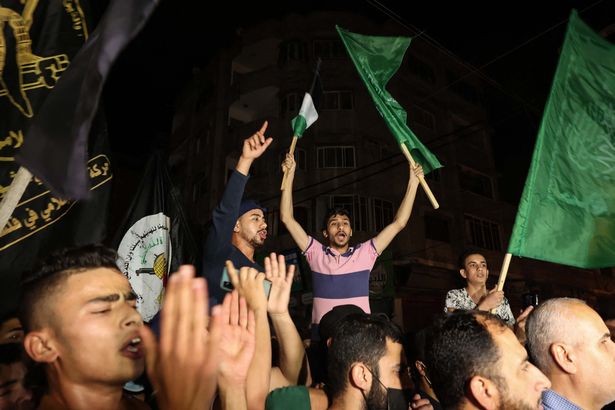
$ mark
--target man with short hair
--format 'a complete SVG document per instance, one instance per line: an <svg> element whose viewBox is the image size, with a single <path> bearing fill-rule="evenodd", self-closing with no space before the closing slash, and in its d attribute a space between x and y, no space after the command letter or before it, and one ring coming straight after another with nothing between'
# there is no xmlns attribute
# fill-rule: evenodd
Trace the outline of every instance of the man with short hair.
<svg viewBox="0 0 615 410"><path fill-rule="evenodd" d="M403 351L401 331L394 323L382 317L359 314L352 314L340 320L331 340L328 357L328 381L327 388L331 401L330 409L384 409L407 410L411 405L411 409L433 409L427 399L421 399L417 395L413 398L407 397L402 389L400 373L406 371L401 364Z"/></svg>
<svg viewBox="0 0 615 410"><path fill-rule="evenodd" d="M552 383L551 389L543 394L543 404L545 409L568 409L598 410L615 400L615 344L611 339L610 331L598 313L581 300L572 298L554 298L546 301L539 305L529 317L526 327L528 351L536 364L550 379Z"/></svg>
<svg viewBox="0 0 615 410"><path fill-rule="evenodd" d="M372 239L352 247L350 245L350 239L353 234L349 212L340 208L331 209L325 217L322 233L328 244L324 246L307 234L302 226L294 219L293 212L292 189L296 165L293 156L288 154L282 165L287 180L282 192L280 206L280 217L297 245L305 255L312 272L313 292L312 325L312 339L318 340L318 325L323 315L337 305L354 304L367 313L371 313L369 301L369 276L378 256L384 251L395 237L406 225L410 217L419 182L419 177L423 172L420 164L410 170L409 180L405 194L394 220Z"/></svg>
<svg viewBox="0 0 615 410"><path fill-rule="evenodd" d="M22 299L20 305L20 319L25 331L24 346L27 353L43 372L47 386L41 391L40 408L50 409L59 408L148 408L142 402L122 393L122 387L126 382L136 379L144 370L144 361L139 330L142 325L142 318L136 310L136 297L127 279L117 268L115 251L97 245L59 251L49 256L35 272L24 281Z"/></svg>
<svg viewBox="0 0 615 410"><path fill-rule="evenodd" d="M427 348L427 360L434 389L444 409L541 409L541 393L551 385L545 375L528 361L527 353L508 326L498 317L489 313L480 311L456 311L443 317L434 325L431 344Z"/></svg>
<svg viewBox="0 0 615 410"><path fill-rule="evenodd" d="M265 270L254 259L255 251L263 246L267 236L267 227L264 208L254 200L243 199L244 190L249 178L249 171L253 161L262 155L272 142L272 138L267 138L265 134L268 124L265 120L260 130L243 142L242 152L235 169L228 180L224 193L220 202L213 212L212 219L212 225L209 231L204 245L203 266L203 276L207 279L212 303L221 303L227 290L221 289L221 279L226 260L230 260L237 269L245 266L254 268L261 272Z"/></svg>
<svg viewBox="0 0 615 410"><path fill-rule="evenodd" d="M498 291L496 287L490 291L486 287L489 271L486 259L478 249L474 248L467 248L460 255L458 259L459 273L466 283L464 288L449 290L446 296L444 311L451 312L459 309L464 310L470 310L475 309L487 311L495 309L494 313L511 326L515 325L515 320L508 301L505 297L503 291Z"/></svg>

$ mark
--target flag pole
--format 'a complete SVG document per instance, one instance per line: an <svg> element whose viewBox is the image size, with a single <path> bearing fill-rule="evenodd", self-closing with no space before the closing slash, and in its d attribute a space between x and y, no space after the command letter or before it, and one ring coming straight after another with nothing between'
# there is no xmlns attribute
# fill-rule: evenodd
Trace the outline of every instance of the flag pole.
<svg viewBox="0 0 615 410"><path fill-rule="evenodd" d="M18 204L33 176L26 167L20 166L9 188L0 204L0 232L3 230Z"/></svg>
<svg viewBox="0 0 615 410"><path fill-rule="evenodd" d="M289 150L289 154L293 157L294 153L297 141L298 141L298 136L294 135L292 139L291 145ZM284 173L281 185L280 190L284 190L286 183L286 181L287 175L285 170Z"/></svg>
<svg viewBox="0 0 615 410"><path fill-rule="evenodd" d="M424 177L425 176L420 176L419 179L421 186L422 186L434 209L439 209L439 204L428 185ZM410 163L412 167L416 167L416 162L415 162L406 146L402 143L400 146L402 151Z"/></svg>
<svg viewBox="0 0 615 410"><path fill-rule="evenodd" d="M496 291L502 291L504 287L504 285L509 267L511 261L512 255L511 253L506 253L503 261L502 266L498 280ZM496 309L492 309L490 313L495 313Z"/></svg>

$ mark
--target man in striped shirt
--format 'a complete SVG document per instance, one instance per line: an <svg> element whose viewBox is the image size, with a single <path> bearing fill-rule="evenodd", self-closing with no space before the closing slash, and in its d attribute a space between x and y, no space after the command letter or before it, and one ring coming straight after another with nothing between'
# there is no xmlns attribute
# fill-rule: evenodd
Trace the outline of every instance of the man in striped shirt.
<svg viewBox="0 0 615 410"><path fill-rule="evenodd" d="M312 339L318 339L318 324L323 315L337 305L354 304L370 314L369 297L369 276L377 258L406 225L411 213L419 181L419 177L423 172L420 166L410 169L410 176L405 195L394 220L372 239L354 246L350 246L352 231L349 213L343 209L331 209L326 216L322 232L327 244L323 245L313 237L309 236L293 216L292 186L295 172L295 160L288 154L282 166L288 180L282 192L280 207L280 217L299 248L303 251L312 271L313 296L312 325Z"/></svg>

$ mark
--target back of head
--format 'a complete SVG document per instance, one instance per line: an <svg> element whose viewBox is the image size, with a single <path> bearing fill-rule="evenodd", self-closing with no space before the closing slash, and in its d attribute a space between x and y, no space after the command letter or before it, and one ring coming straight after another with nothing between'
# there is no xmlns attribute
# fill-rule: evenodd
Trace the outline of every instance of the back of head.
<svg viewBox="0 0 615 410"><path fill-rule="evenodd" d="M118 270L116 263L117 257L114 250L95 244L91 244L79 247L62 249L54 252L41 261L37 267L22 280L22 293L19 311L19 318L26 333L38 328L44 324L41 312L46 311L49 301L60 288L65 281L70 275L97 268L108 268Z"/></svg>
<svg viewBox="0 0 615 410"><path fill-rule="evenodd" d="M534 309L528 318L526 324L526 332L528 353L536 366L544 373L548 376L554 363L549 352L551 344L555 342L563 342L574 344L579 340L575 331L575 324L570 315L570 307L580 304L585 305L586 303L580 299L570 298L555 298L547 300Z"/></svg>
<svg viewBox="0 0 615 410"><path fill-rule="evenodd" d="M400 328L386 318L364 315L350 315L340 320L334 333L328 356L328 392L332 400L341 396L347 387L349 371L353 363L361 362L370 368L377 377L378 362L386 354L387 348L386 343L387 339L401 344L402 336Z"/></svg>
<svg viewBox="0 0 615 410"><path fill-rule="evenodd" d="M493 367L500 357L500 353L489 329L504 330L508 327L496 316L486 312L476 311L456 311L443 317L436 322L432 330L431 342L426 351L427 364L435 392L444 408L457 408L464 400L467 385L471 378L477 375L481 375L490 378L498 378L497 372Z"/></svg>

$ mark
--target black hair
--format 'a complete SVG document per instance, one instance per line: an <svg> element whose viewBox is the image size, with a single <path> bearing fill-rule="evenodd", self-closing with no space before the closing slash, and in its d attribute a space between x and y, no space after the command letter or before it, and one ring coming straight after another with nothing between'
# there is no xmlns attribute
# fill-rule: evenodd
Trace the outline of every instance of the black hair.
<svg viewBox="0 0 615 410"><path fill-rule="evenodd" d="M352 218L350 213L347 209L339 207L336 207L328 209L323 220L322 229L322 230L326 230L328 226L329 219L335 215L346 216L348 217L351 222Z"/></svg>
<svg viewBox="0 0 615 410"><path fill-rule="evenodd" d="M78 247L61 249L53 252L44 258L21 282L22 292L18 316L26 334L37 326L37 312L47 301L50 296L59 289L64 282L70 275L97 268L107 268L119 270L116 264L117 256L115 251L102 245L96 244L91 244Z"/></svg>
<svg viewBox="0 0 615 410"><path fill-rule="evenodd" d="M352 314L340 320L335 332L328 352L328 394L332 400L340 396L345 390L348 383L348 376L352 363L362 362L378 377L378 362L386 353L386 340L390 338L391 342L402 343L402 333L398 326L389 320L382 317L359 314Z"/></svg>
<svg viewBox="0 0 615 410"><path fill-rule="evenodd" d="M492 379L496 384L500 383L499 372L495 367L500 357L500 352L488 328L489 325L495 325L497 329L504 331L507 327L501 319L491 313L479 311L456 311L436 321L432 330L431 343L427 345L426 354L430 378L439 400L444 408L458 408L463 401L468 384L474 376L479 375Z"/></svg>
<svg viewBox="0 0 615 410"><path fill-rule="evenodd" d="M458 260L458 268L461 269L465 269L465 261L468 256L475 254L483 255L483 251L475 247L471 247L463 250L461 254L459 255Z"/></svg>

